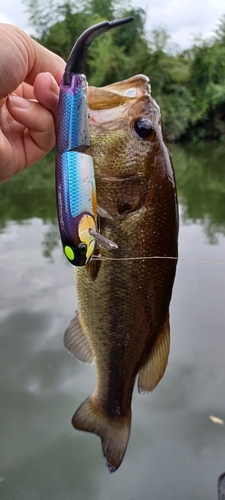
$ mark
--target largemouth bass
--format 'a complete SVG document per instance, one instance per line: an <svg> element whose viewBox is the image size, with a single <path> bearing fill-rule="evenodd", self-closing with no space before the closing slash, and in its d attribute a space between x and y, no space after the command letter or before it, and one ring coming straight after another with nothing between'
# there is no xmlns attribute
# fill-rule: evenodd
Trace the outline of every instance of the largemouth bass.
<svg viewBox="0 0 225 500"><path fill-rule="evenodd" d="M99 232L119 246L116 250L96 249L94 258L87 265L75 269L79 311L65 332L65 346L82 361L89 363L94 361L97 375L97 385L93 394L84 401L73 416L72 423L76 429L94 433L101 438L103 453L111 473L121 465L128 443L131 424L131 401L135 380L138 375L138 392L145 393L153 390L164 374L168 360L170 340L169 309L176 268L178 228L177 196L174 174L168 150L164 142L160 110L151 95L149 80L145 75L138 75L124 81L101 88L89 87L88 93L90 138L94 162L98 207Z"/></svg>

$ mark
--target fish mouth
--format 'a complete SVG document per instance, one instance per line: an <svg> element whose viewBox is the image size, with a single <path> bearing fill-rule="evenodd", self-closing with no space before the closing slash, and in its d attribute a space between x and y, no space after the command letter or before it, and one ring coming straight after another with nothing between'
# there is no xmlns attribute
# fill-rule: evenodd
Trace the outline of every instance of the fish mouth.
<svg viewBox="0 0 225 500"><path fill-rule="evenodd" d="M103 219L107 219L111 224L115 224L131 216L145 204L149 179L149 171L148 162L155 142L156 132L160 118L160 110L152 97L148 77L144 75L137 75L124 81L115 83L102 88L90 87L88 93L90 140L94 163L98 205L98 215ZM144 117L151 127L144 129L150 134L145 136L139 135L137 124Z"/></svg>
<svg viewBox="0 0 225 500"><path fill-rule="evenodd" d="M151 95L151 90L149 78L144 75L140 74L123 81L119 82L100 88L90 86L88 89L89 122L90 126L98 125L116 120L116 118L121 118L126 115L128 110L132 106L138 101L152 100Z"/></svg>

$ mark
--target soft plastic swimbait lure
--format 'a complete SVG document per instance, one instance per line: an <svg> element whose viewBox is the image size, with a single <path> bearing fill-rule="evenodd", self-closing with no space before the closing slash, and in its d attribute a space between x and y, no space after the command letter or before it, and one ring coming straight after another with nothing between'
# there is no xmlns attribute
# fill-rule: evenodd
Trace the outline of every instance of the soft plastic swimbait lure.
<svg viewBox="0 0 225 500"><path fill-rule="evenodd" d="M87 83L83 70L83 65L86 52L92 41L100 35L109 30L132 21L132 16L111 22L106 21L95 25L87 29L77 40L69 56L60 88L56 141L56 145L58 153L56 157L56 193L59 228L64 252L70 263L76 266L83 266L89 262L96 246L108 249L117 248L117 245L98 233L97 222L97 206L93 159L91 155L88 120Z"/></svg>

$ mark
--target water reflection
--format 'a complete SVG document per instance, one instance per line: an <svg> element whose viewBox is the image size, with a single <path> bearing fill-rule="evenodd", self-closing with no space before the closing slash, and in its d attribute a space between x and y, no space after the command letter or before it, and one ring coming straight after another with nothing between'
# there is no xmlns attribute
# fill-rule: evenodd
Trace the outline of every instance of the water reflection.
<svg viewBox="0 0 225 500"><path fill-rule="evenodd" d="M201 142L196 145L192 144L172 145L170 147L175 168L179 199L182 209L182 222L187 225L192 222L203 227L208 243L217 243L219 234L225 235L225 157L224 152L225 148L223 144L218 145ZM3 231L9 221L13 220L20 224L24 224L28 219L39 218L48 225L43 242L43 252L45 257L51 257L54 249L59 243L55 204L54 161L54 153L51 153L48 157L39 162L38 166L26 171L0 186L1 200L0 223L0 230Z"/></svg>
<svg viewBox="0 0 225 500"><path fill-rule="evenodd" d="M44 221L55 220L56 215L55 208L54 181L54 154L52 152L37 165L24 171L18 175L14 176L9 182L0 185L1 199L0 223L2 228L10 220L21 222L34 218L40 218Z"/></svg>
<svg viewBox="0 0 225 500"><path fill-rule="evenodd" d="M76 432L69 422L77 407L93 390L95 383L94 368L79 363L63 349L63 333L76 310L76 297L72 268L63 256L57 233L54 193L53 157L49 157L44 163L0 186L1 207L0 220L0 302L0 398L0 500L106 500L122 499L127 500L162 500L211 500L217 496L217 478L225 469L225 425L215 425L208 416L213 415L225 420L225 380L224 363L225 341L224 331L225 317L224 299L225 279L225 266L208 265L179 260L171 310L171 327L172 343L168 369L157 389L150 396L140 396L134 390L132 433L125 459L121 467L115 475L110 476L103 464L99 439L95 436ZM173 158L177 175L181 217L180 256L185 258L216 261L225 261L225 217L223 192L225 184L225 153L206 144L201 152L201 147L177 146L173 147Z"/></svg>
<svg viewBox="0 0 225 500"><path fill-rule="evenodd" d="M183 208L182 217L185 224L193 222L203 225L206 236L209 243L217 243L218 239L218 233L225 234L225 157L224 153L225 149L225 145L221 144L216 146L211 143L200 143L197 145L176 145L172 147L172 154L176 170L176 175L178 188L179 198Z"/></svg>

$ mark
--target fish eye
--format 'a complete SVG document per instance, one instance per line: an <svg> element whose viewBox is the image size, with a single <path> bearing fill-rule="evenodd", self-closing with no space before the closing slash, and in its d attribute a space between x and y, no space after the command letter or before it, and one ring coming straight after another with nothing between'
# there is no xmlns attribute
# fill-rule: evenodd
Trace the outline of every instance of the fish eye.
<svg viewBox="0 0 225 500"><path fill-rule="evenodd" d="M139 118L134 122L134 129L140 138L145 139L149 138L152 134L154 131L154 127L150 119L143 117Z"/></svg>

